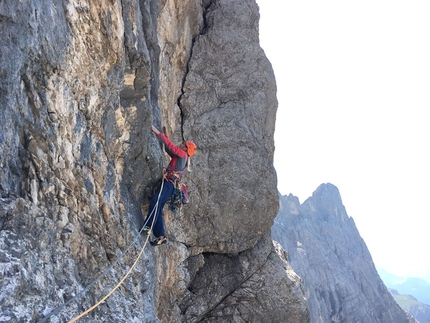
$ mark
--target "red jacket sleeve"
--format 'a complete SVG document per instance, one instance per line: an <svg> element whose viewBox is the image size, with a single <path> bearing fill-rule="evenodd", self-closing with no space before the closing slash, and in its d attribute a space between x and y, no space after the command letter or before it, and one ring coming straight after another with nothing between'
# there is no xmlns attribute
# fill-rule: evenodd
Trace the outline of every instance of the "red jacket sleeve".
<svg viewBox="0 0 430 323"><path fill-rule="evenodd" d="M168 137L161 133L160 132L157 136L163 140L166 146L172 153L181 158L183 158L187 156L187 154L184 150L179 147L175 145L170 141Z"/></svg>

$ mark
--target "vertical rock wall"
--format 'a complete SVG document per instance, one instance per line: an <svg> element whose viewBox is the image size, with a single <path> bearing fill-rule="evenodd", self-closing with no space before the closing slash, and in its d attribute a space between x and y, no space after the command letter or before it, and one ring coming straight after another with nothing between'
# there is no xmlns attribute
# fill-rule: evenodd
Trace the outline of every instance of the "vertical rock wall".
<svg viewBox="0 0 430 323"><path fill-rule="evenodd" d="M205 28L195 41L184 87L184 93L180 100L184 117L184 135L199 142L200 152L195 159L195 169L191 181L191 187L196 193L186 221L187 225L183 229L187 235L184 242L211 252L238 252L250 248L268 231L272 224L273 214L277 212L278 200L276 185L276 175L272 164L274 148L273 137L277 104L275 79L271 66L258 44L258 7L254 1L214 1L205 11Z"/></svg>
<svg viewBox="0 0 430 323"><path fill-rule="evenodd" d="M293 273L280 249L272 244L269 231L277 210L276 178L273 166L273 136L276 107L276 88L272 69L258 43L258 8L254 1L63 0L7 1L0 2L0 128L0 319L5 322L38 322L68 301L72 302L50 317L51 322L66 322L94 304L113 288L131 266L144 242L138 234L149 199L159 182L166 159L159 142L150 131L150 124L165 125L173 141L194 140L199 148L186 181L190 190L191 204L175 214L166 211L165 219L170 243L155 249L147 248L131 275L111 297L79 321L87 322L237 322L255 318L254 322L307 322L308 315L299 278ZM105 275L81 295L77 294L105 271Z"/></svg>
<svg viewBox="0 0 430 323"><path fill-rule="evenodd" d="M140 205L158 177L162 155L158 142L142 129L151 125L154 106L153 92L157 90L157 79L151 77L158 69L157 60L152 61L150 47L157 47L156 39L145 40L141 17L146 16L147 30L156 33L156 21L147 5L134 1L3 1L0 6L1 78L1 178L0 232L2 279L1 309L3 322L34 322L74 296L92 281L117 258L133 240L141 218ZM121 292L115 294L99 307L92 318L102 321L138 320L155 317L154 301L149 293L141 294L147 288L155 290L152 277L147 278L146 273L155 270L148 254L139 264L131 279L127 280ZM55 316L56 321L67 321L92 305L112 288L130 266L138 251L140 240L108 274L87 292Z"/></svg>

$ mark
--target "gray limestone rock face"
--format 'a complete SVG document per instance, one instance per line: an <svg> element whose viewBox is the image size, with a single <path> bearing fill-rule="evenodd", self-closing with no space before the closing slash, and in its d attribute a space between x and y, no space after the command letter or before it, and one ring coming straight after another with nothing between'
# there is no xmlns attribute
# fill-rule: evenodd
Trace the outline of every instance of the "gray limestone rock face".
<svg viewBox="0 0 430 323"><path fill-rule="evenodd" d="M410 314L420 323L430 322L430 306L422 303L423 304L417 305L413 305L409 306L406 310Z"/></svg>
<svg viewBox="0 0 430 323"><path fill-rule="evenodd" d="M124 39L144 34L142 27L131 30L128 25L139 25L139 20L125 19L128 8L142 16L138 1L92 1L66 2L53 0L49 1L3 1L0 5L0 98L2 112L0 118L0 195L0 243L2 252L0 288L1 320L9 322L35 322L49 315L51 311L72 299L115 261L135 239L137 226L142 217L139 203L144 201L158 176L153 171L160 169L162 153L158 143L148 131L140 131L144 123L148 128L152 121L151 89L156 85L143 76L146 83L139 91L138 104L128 104L125 100L130 94L124 93L127 70L144 66L145 71L150 71L157 65L151 63L150 51L145 49L149 43L142 37L136 37L133 45L139 48L140 57L131 59L130 51ZM156 270L149 254L145 254L120 292L114 294L84 321L139 321L147 316L157 323L153 294L155 290L155 278L144 274ZM109 291L127 271L143 244L140 239L98 283L51 318L54 323L68 321L91 306Z"/></svg>
<svg viewBox="0 0 430 323"><path fill-rule="evenodd" d="M188 208L184 223L180 228L183 234L181 241L207 252L236 253L252 247L269 229L273 220L273 214L277 212L278 202L276 186L276 175L273 165L274 142L273 137L277 104L275 78L270 64L258 43L258 7L254 1L231 1L223 0L210 2L204 12L205 27L195 39L180 102L183 119L184 138L194 139L200 150L192 160L193 170L189 177L192 203Z"/></svg>
<svg viewBox="0 0 430 323"><path fill-rule="evenodd" d="M276 85L272 69L258 42L258 8L255 1L94 0L90 1L33 0L23 1L6 0L0 3L0 245L0 322L69 322L113 290L134 264L134 269L114 293L78 322L240 322L244 320L260 322L307 322L309 318L300 280L290 268L279 246L273 246L269 233L278 209L275 172L273 166L273 137L276 109ZM160 183L163 166L168 162L160 142L151 131L151 124L165 127L172 141L194 140L199 150L192 160L192 171L184 180L189 187L191 203L175 214L164 209L168 244L156 248L148 247L141 253L146 241L139 233L153 192Z"/></svg>
<svg viewBox="0 0 430 323"><path fill-rule="evenodd" d="M303 294L300 278L293 272L287 261L283 250L278 244L272 245L270 235L257 244L255 248L243 252L235 256L228 256L217 254L204 254L205 261L189 288L190 293L180 305L184 313L185 322L216 322L220 323L243 322L267 323L272 322L289 322L294 323L309 322L309 315L304 297L297 297Z"/></svg>
<svg viewBox="0 0 430 323"><path fill-rule="evenodd" d="M375 268L370 254L356 227L353 219L347 215L345 208L342 203L338 189L333 184L323 184L301 205L298 198L291 195L281 197L280 210L276 218L272 231L273 238L281 244L288 252L290 263L295 272L302 278L310 312L311 322L361 322L365 323L394 322L415 322L397 304L381 280Z"/></svg>

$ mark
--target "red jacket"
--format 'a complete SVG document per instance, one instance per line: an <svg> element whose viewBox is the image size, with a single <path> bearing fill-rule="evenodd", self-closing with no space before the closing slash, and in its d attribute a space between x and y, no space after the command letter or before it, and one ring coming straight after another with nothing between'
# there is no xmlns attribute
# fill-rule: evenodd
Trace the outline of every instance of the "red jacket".
<svg viewBox="0 0 430 323"><path fill-rule="evenodd" d="M170 171L181 172L185 170L188 157L188 154L182 149L171 142L168 137L161 133L160 132L157 136L163 140L165 144L165 150L169 155L171 157L171 161L167 167L167 171Z"/></svg>

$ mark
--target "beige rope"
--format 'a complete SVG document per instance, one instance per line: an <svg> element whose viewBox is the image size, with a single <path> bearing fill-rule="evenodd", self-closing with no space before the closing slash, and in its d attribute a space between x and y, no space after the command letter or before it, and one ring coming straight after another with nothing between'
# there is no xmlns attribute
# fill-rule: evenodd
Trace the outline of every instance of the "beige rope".
<svg viewBox="0 0 430 323"><path fill-rule="evenodd" d="M113 289L94 305L68 322L68 323L72 323L76 321L80 318L84 316L93 310L106 300L125 280L134 268L143 253L144 250L149 240L150 236L150 234L148 234L144 244L131 268L130 268L126 274ZM151 227L151 233L156 218L158 207L158 203L161 193L163 189L164 180L162 180L160 191L157 202L155 207L155 211L153 217Z"/></svg>

